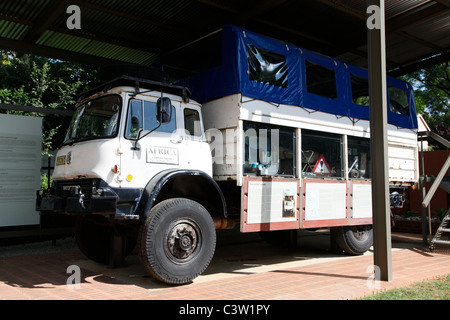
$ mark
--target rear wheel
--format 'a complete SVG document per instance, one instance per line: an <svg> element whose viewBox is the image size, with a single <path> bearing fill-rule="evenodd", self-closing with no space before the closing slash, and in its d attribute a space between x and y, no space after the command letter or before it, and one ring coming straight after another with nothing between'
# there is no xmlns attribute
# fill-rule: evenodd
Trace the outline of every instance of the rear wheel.
<svg viewBox="0 0 450 320"><path fill-rule="evenodd" d="M332 233L337 245L343 250L348 253L354 255L360 255L364 253L369 250L373 243L373 234L372 225L362 225L358 226L352 226L334 227Z"/></svg>
<svg viewBox="0 0 450 320"><path fill-rule="evenodd" d="M163 201L152 208L146 221L141 227L138 243L140 256L148 272L155 278L161 281L172 284L182 284L190 282L204 271L208 266L214 254L216 241L216 234L213 220L208 211L200 204L192 200L181 198L174 198Z"/></svg>

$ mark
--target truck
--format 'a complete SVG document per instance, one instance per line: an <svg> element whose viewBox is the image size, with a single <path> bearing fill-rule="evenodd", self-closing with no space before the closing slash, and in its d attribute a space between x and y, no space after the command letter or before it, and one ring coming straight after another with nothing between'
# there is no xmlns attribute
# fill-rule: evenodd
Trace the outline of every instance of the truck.
<svg viewBox="0 0 450 320"><path fill-rule="evenodd" d="M167 53L157 64L170 76L170 81L158 81L127 75L113 78L81 97L62 146L57 152L52 187L37 192L36 209L42 214L60 214L77 215L75 234L78 247L88 258L101 263L119 262L135 248L146 270L156 279L171 284L187 284L204 272L213 257L216 245L216 230L239 228L240 232L259 232L263 239L276 243L300 229L329 228L332 241L340 250L353 255L364 254L372 245L371 171L368 76L367 70L234 26L225 26L218 30ZM402 206L405 189L414 185L418 180L417 119L412 86L403 81L388 76L388 124L389 178L393 206Z"/></svg>

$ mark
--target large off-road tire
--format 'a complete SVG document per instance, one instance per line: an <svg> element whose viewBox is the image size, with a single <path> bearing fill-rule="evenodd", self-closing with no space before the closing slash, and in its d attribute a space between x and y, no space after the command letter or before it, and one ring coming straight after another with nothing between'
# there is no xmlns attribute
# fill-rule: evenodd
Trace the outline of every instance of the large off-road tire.
<svg viewBox="0 0 450 320"><path fill-rule="evenodd" d="M75 236L77 244L81 252L89 259L104 264L109 263L110 259L111 243L114 230L112 226L108 224L106 219L102 216L86 215L82 215L77 218L75 226ZM126 236L125 250L125 256L129 255L136 246L136 237Z"/></svg>
<svg viewBox="0 0 450 320"><path fill-rule="evenodd" d="M141 227L138 239L138 249L139 255L148 272L155 278L168 284L184 284L190 282L204 271L208 266L214 254L216 242L216 233L213 220L208 211L200 204L192 200L181 198L173 198L161 202L151 209L148 217Z"/></svg>
<svg viewBox="0 0 450 320"><path fill-rule="evenodd" d="M334 227L332 231L332 235L338 246L347 253L354 255L359 255L363 254L370 249L373 244L373 232L372 225L363 225L359 226L352 226Z"/></svg>

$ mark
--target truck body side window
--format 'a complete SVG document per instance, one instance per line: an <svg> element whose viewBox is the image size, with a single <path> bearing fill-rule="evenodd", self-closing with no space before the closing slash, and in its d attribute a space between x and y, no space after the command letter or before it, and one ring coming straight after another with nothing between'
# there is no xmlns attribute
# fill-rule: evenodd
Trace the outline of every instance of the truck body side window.
<svg viewBox="0 0 450 320"><path fill-rule="evenodd" d="M337 92L335 70L323 66L309 61L305 59L306 71L306 87L308 92L325 97L332 99L337 99Z"/></svg>
<svg viewBox="0 0 450 320"><path fill-rule="evenodd" d="M283 176L295 176L296 169L295 164L295 154L296 156L295 144L296 138L295 129L291 128L262 123L245 121L243 126L244 132L244 159L243 170L245 175Z"/></svg>
<svg viewBox="0 0 450 320"><path fill-rule="evenodd" d="M389 107L391 112L393 112L402 115L410 116L410 113L407 93L403 90L399 88L390 86L388 86Z"/></svg>
<svg viewBox="0 0 450 320"><path fill-rule="evenodd" d="M257 81L262 83L276 86L284 88L288 88L288 73L286 57L284 55L276 53L248 44L247 45L248 64L249 76L249 80Z"/></svg>
<svg viewBox="0 0 450 320"><path fill-rule="evenodd" d="M338 178L344 178L344 174L342 156L342 136L337 134L325 133L317 131L302 130L302 177L314 177L321 178L325 177Z"/></svg>
<svg viewBox="0 0 450 320"><path fill-rule="evenodd" d="M370 140L366 138L348 136L348 170L350 179L366 179L371 178L370 173Z"/></svg>
<svg viewBox="0 0 450 320"><path fill-rule="evenodd" d="M370 101L369 92L369 88L368 79L357 76L353 74L350 74L351 86L352 99L352 103L365 106L369 106Z"/></svg>

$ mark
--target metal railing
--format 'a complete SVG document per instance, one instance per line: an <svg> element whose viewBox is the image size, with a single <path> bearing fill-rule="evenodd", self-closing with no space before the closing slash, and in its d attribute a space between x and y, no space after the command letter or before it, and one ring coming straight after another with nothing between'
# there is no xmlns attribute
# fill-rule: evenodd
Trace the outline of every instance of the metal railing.
<svg viewBox="0 0 450 320"><path fill-rule="evenodd" d="M440 186L444 188L449 193L447 186L442 184L442 182L446 174L450 167L450 154L447 158L443 166L436 177L434 177L430 180L424 173L424 169L423 142L422 145L421 151L422 169L422 173L420 181L421 182L422 198L422 220L423 242L424 246L428 246L427 237L427 225L426 220L428 220L428 232L431 238L431 217L429 205L436 191ZM430 131L425 131L417 133L422 142L424 137L432 138L432 139L446 147L448 150L450 147L450 142L442 137ZM433 182L428 192L426 192L425 183L429 181L433 181ZM428 209L428 219L427 218L427 207Z"/></svg>

